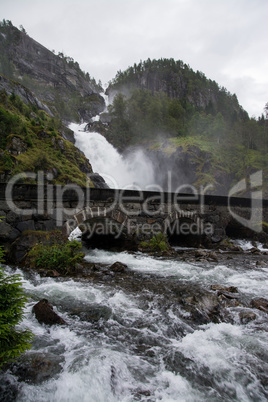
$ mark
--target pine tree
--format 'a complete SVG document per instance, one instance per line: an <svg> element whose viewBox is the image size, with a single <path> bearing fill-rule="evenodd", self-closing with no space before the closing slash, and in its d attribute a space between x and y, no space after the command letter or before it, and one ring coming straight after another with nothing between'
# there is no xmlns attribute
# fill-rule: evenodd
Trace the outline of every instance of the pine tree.
<svg viewBox="0 0 268 402"><path fill-rule="evenodd" d="M0 367L5 363L12 360L31 347L30 341L31 341L33 334L28 330L21 330L16 327L23 319L23 311L27 300L22 288L21 277L18 275L5 275L1 263L3 260L4 252L2 247L0 245Z"/></svg>

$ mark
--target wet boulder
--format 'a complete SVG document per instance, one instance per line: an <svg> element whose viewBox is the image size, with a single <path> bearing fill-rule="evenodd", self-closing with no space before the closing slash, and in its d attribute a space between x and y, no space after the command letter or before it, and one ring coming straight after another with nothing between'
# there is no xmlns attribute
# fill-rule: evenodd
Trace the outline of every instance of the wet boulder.
<svg viewBox="0 0 268 402"><path fill-rule="evenodd" d="M206 251L201 249L197 249L195 252L195 258L198 259L203 259L207 257L207 253Z"/></svg>
<svg viewBox="0 0 268 402"><path fill-rule="evenodd" d="M112 314L112 310L108 306L96 305L92 305L88 306L83 306L77 307L71 311L71 315L77 315L83 321L93 322L97 322L101 320L106 321L110 318Z"/></svg>
<svg viewBox="0 0 268 402"><path fill-rule="evenodd" d="M246 324L256 319L256 314L254 312L247 310L242 310L241 312L240 310L239 317L242 324Z"/></svg>
<svg viewBox="0 0 268 402"><path fill-rule="evenodd" d="M217 296L223 296L228 299L239 299L240 297L240 295L237 288L233 286L227 287L226 287L219 285L215 284L217 285L211 285L211 290L216 291L217 291Z"/></svg>
<svg viewBox="0 0 268 402"><path fill-rule="evenodd" d="M192 318L196 323L201 324L205 324L211 322L219 322L220 320L221 313L219 300L218 300L217 296L211 293L201 294L196 293L192 296L188 297L183 300L184 307L186 311L190 312Z"/></svg>
<svg viewBox="0 0 268 402"><path fill-rule="evenodd" d="M251 306L267 313L268 313L268 300L264 298L256 298L251 301Z"/></svg>
<svg viewBox="0 0 268 402"><path fill-rule="evenodd" d="M127 266L126 264L122 263L117 261L116 263L115 261L115 263L111 265L110 270L116 273L122 273L126 272L128 267Z"/></svg>
<svg viewBox="0 0 268 402"><path fill-rule="evenodd" d="M20 235L20 231L16 229L12 226L6 222L0 222L0 240L4 242L12 242Z"/></svg>
<svg viewBox="0 0 268 402"><path fill-rule="evenodd" d="M238 291L237 287L232 286L228 287L220 286L222 285L214 284L216 285L211 285L211 290L218 291L233 293L238 293Z"/></svg>
<svg viewBox="0 0 268 402"><path fill-rule="evenodd" d="M218 262L218 257L216 253L212 251L208 251L201 249L197 249L195 252L195 258L197 261L201 261L206 260Z"/></svg>
<svg viewBox="0 0 268 402"><path fill-rule="evenodd" d="M23 381L32 384L40 384L45 381L53 377L62 371L62 363L64 362L64 358L61 356L55 355L51 353L30 352L23 355L15 362L11 364L10 371L17 377L19 381Z"/></svg>
<svg viewBox="0 0 268 402"><path fill-rule="evenodd" d="M0 401L11 402L17 400L18 390L18 386L15 379L13 378L8 374L4 373L0 373Z"/></svg>
<svg viewBox="0 0 268 402"><path fill-rule="evenodd" d="M49 303L47 299L43 299L33 306L33 312L35 316L39 323L43 323L48 325L61 324L59 325L66 324L66 323L63 318L60 317L57 313L53 311L53 306Z"/></svg>

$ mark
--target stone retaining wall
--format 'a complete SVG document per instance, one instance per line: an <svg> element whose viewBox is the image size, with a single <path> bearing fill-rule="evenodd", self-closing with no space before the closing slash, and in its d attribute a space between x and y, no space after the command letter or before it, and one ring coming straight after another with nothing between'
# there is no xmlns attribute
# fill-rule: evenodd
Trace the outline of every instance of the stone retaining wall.
<svg viewBox="0 0 268 402"><path fill-rule="evenodd" d="M133 237L136 232L142 233L139 229L143 225L147 227L146 234L139 234L138 238L149 237L154 230L158 226L162 232L169 234L172 227L183 224L185 228L190 225L195 228L210 224L214 232L207 235L209 241L213 243L220 242L227 234L231 235L233 231L237 233L241 232L241 237L248 237L265 239L268 234L251 228L251 214L258 215L262 221L268 222L268 202L264 199L261 211L256 208L252 211L250 199L233 198L229 206L227 197L205 196L194 199L188 196L168 193L140 192L130 190L124 191L118 191L110 189L82 189L75 186L45 186L41 188L35 185L15 184L8 193L6 184L0 183L0 216L3 220L0 224L0 243L12 243L26 231L49 231L60 228L67 236L77 226L85 225L98 222L98 226L110 223L114 223L122 226L125 234L129 231L129 235Z"/></svg>

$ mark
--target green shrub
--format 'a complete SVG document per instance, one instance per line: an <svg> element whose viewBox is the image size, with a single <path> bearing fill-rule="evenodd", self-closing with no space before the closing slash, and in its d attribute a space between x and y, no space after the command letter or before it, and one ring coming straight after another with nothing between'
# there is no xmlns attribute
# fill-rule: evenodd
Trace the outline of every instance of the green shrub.
<svg viewBox="0 0 268 402"><path fill-rule="evenodd" d="M44 245L39 243L33 247L30 251L28 255L31 261L31 265L40 268L50 270L56 269L59 273L66 274L73 268L75 264L83 259L84 253L80 252L81 247L81 243L75 240L69 242L62 244Z"/></svg>
<svg viewBox="0 0 268 402"><path fill-rule="evenodd" d="M169 248L169 244L166 235L162 234L164 233L159 232L148 241L144 241L140 243L140 247L143 249L150 251L156 252L160 252L167 251Z"/></svg>
<svg viewBox="0 0 268 402"><path fill-rule="evenodd" d="M19 275L5 275L0 264L0 367L5 363L17 357L26 350L31 348L31 344L30 343L33 336L32 332L28 330L19 330L16 326L23 318L23 311L27 300L22 289L21 278ZM0 262L2 262L4 253L2 247L0 247Z"/></svg>
<svg viewBox="0 0 268 402"><path fill-rule="evenodd" d="M12 158L8 153L9 152L5 152L2 158L2 162L5 170L9 170L13 167L13 163Z"/></svg>

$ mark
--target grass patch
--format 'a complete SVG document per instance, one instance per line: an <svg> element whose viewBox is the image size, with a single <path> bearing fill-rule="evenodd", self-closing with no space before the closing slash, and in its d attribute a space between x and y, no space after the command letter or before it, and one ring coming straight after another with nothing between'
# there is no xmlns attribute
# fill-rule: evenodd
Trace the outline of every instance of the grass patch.
<svg viewBox="0 0 268 402"><path fill-rule="evenodd" d="M32 248L28 254L30 261L30 265L37 268L41 269L50 270L56 270L61 274L65 275L71 272L77 262L79 262L83 259L84 255L81 251L81 243L75 240L62 244L46 245L38 243Z"/></svg>

